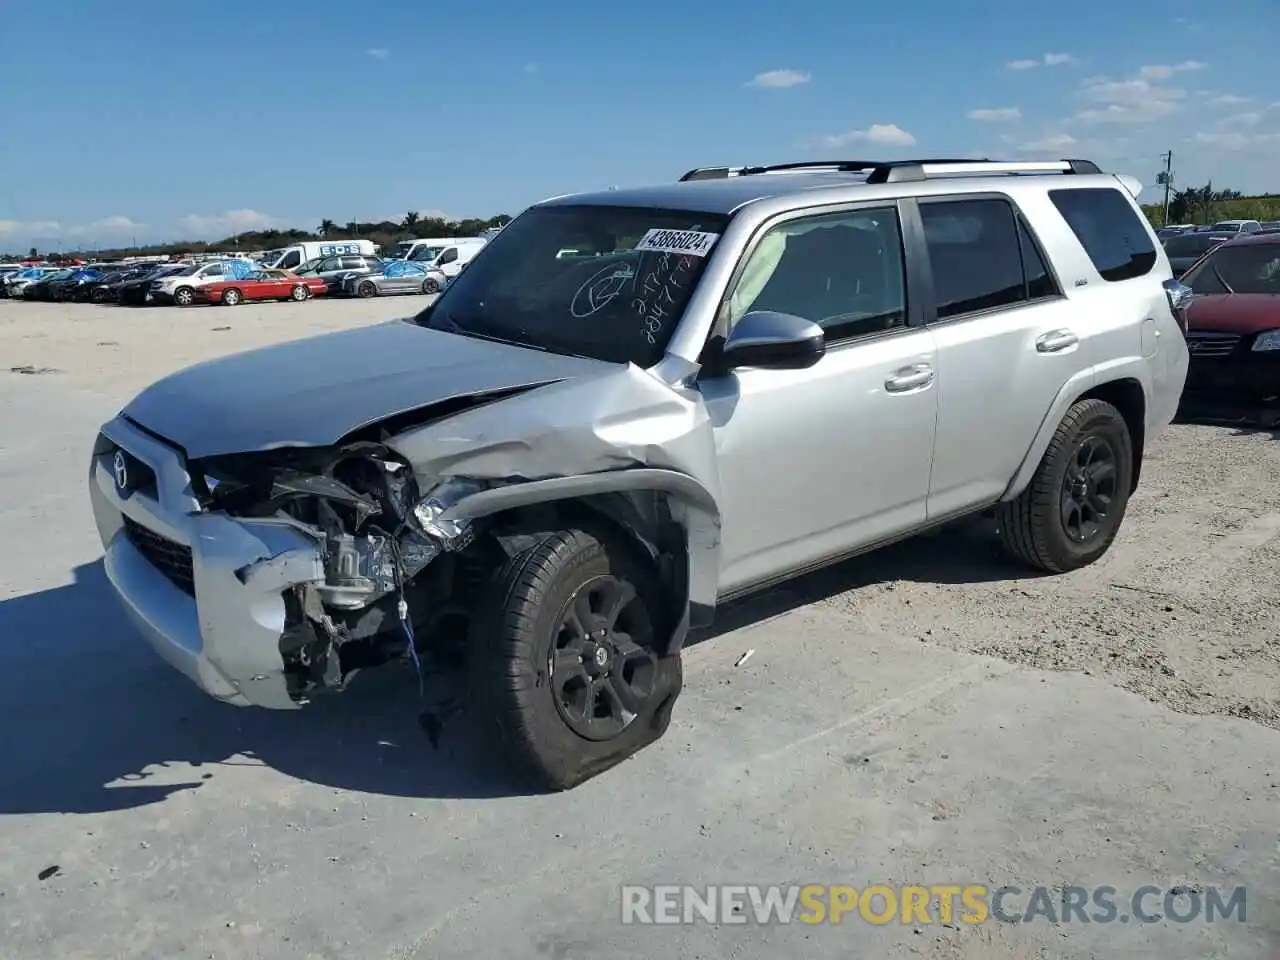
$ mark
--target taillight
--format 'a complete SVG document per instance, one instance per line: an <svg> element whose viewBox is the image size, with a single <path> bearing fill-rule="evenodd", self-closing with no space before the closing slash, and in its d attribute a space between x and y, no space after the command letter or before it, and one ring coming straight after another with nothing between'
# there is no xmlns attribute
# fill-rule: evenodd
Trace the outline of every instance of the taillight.
<svg viewBox="0 0 1280 960"><path fill-rule="evenodd" d="M1163 287L1172 312L1184 334L1188 331L1188 308L1195 295L1192 289L1175 279L1170 279L1163 282Z"/></svg>

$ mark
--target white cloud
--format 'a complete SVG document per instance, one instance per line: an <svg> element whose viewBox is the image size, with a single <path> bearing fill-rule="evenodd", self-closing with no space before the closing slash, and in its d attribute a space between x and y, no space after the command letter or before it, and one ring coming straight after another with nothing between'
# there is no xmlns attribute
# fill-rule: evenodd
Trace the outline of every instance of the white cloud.
<svg viewBox="0 0 1280 960"><path fill-rule="evenodd" d="M366 51L367 55L375 59L384 60L390 56L390 51L385 48L371 48Z"/></svg>
<svg viewBox="0 0 1280 960"><path fill-rule="evenodd" d="M1006 63L1006 68L1018 71L1032 69L1042 66L1049 67L1078 64L1080 60L1068 53L1046 53L1041 58L1021 59L1012 60Z"/></svg>
<svg viewBox="0 0 1280 960"><path fill-rule="evenodd" d="M19 235L28 237L57 234L64 229L59 221L32 221L0 220L0 235L7 236Z"/></svg>
<svg viewBox="0 0 1280 960"><path fill-rule="evenodd" d="M1247 112L1224 118L1221 122L1221 126L1255 126L1261 122L1263 114L1259 112Z"/></svg>
<svg viewBox="0 0 1280 960"><path fill-rule="evenodd" d="M967 115L970 120L986 122L1002 122L1015 121L1021 118L1020 108L1014 107L999 107L997 108L984 108L971 110Z"/></svg>
<svg viewBox="0 0 1280 960"><path fill-rule="evenodd" d="M1201 132L1196 134L1195 139L1198 143L1220 149L1234 151L1244 151L1256 148L1271 151L1280 146L1280 132L1248 134L1236 131L1225 132Z"/></svg>
<svg viewBox="0 0 1280 960"><path fill-rule="evenodd" d="M95 237L99 235L127 233L143 229L146 224L139 223L124 215L113 215L96 221L82 224L65 224L59 221L45 220L24 221L10 220L0 220L0 236L47 237Z"/></svg>
<svg viewBox="0 0 1280 960"><path fill-rule="evenodd" d="M819 138L818 143L823 146L835 148L858 143L864 143L889 147L902 147L914 145L918 140L911 133L893 124L872 124L868 129L856 130L834 135L827 135Z"/></svg>
<svg viewBox="0 0 1280 960"><path fill-rule="evenodd" d="M1027 153L1056 154L1076 144L1077 139L1066 133L1057 133L1055 134L1048 134L1038 139L1019 144L1017 150Z"/></svg>
<svg viewBox="0 0 1280 960"><path fill-rule="evenodd" d="M1240 105L1251 102L1251 98L1229 94L1225 94L1214 98L1210 102L1216 105Z"/></svg>
<svg viewBox="0 0 1280 960"><path fill-rule="evenodd" d="M1142 67L1139 72L1139 78L1146 80L1160 80L1167 79L1178 73L1196 72L1207 68L1207 64L1199 61L1185 61L1174 65L1152 65Z"/></svg>
<svg viewBox="0 0 1280 960"><path fill-rule="evenodd" d="M807 83L811 80L810 74L790 69L777 69L759 73L751 80L747 82L745 86L767 89L783 89Z"/></svg>
<svg viewBox="0 0 1280 960"><path fill-rule="evenodd" d="M1138 124L1160 119L1176 112L1179 103L1186 95L1185 90L1157 85L1146 79L1111 80L1106 78L1090 78L1082 87L1081 93L1086 99L1101 105L1077 112L1072 119L1084 124Z"/></svg>
<svg viewBox="0 0 1280 960"><path fill-rule="evenodd" d="M179 225L190 234L189 239L196 239L215 235L219 238L250 231L267 229L278 225L278 221L270 215L247 209L240 209L212 215L203 215L191 214L180 218Z"/></svg>

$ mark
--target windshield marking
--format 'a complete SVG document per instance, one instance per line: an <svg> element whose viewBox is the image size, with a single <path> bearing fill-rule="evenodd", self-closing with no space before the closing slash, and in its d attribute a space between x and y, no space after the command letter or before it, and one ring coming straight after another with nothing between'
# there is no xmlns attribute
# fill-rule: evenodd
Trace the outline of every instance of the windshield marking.
<svg viewBox="0 0 1280 960"><path fill-rule="evenodd" d="M636 274L634 266L629 262L605 267L593 275L579 287L571 301L570 310L574 318L581 319L589 317L606 307L621 294L633 286Z"/></svg>
<svg viewBox="0 0 1280 960"><path fill-rule="evenodd" d="M693 255L701 257L706 256L720 235L716 233L712 233L690 230L678 230L657 228L648 230L635 247L637 252L646 252Z"/></svg>

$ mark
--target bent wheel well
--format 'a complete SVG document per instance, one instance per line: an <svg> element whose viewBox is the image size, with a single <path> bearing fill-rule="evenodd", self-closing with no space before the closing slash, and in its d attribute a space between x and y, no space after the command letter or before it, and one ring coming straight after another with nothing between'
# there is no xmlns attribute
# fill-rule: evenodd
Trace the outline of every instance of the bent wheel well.
<svg viewBox="0 0 1280 960"><path fill-rule="evenodd" d="M1143 388L1136 379L1127 378L1098 385L1082 395L1076 400L1097 399L1107 402L1116 408L1124 418L1132 440L1133 460L1130 491L1136 490L1140 479L1145 441L1145 422L1146 402Z"/></svg>

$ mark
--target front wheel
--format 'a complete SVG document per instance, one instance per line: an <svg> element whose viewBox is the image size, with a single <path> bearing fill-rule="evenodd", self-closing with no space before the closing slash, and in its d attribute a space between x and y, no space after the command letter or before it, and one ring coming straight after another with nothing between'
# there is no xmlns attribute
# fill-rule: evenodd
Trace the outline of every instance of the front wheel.
<svg viewBox="0 0 1280 960"><path fill-rule="evenodd" d="M996 510L1002 546L1013 557L1050 573L1061 573L1087 566L1105 554L1117 535L1131 493L1134 454L1127 422L1114 406L1097 398L1075 402L1061 421L1028 487L1014 500L1001 503Z"/></svg>
<svg viewBox="0 0 1280 960"><path fill-rule="evenodd" d="M362 298L374 297L377 293L376 285L370 281L362 281L357 288L357 295Z"/></svg>
<svg viewBox="0 0 1280 960"><path fill-rule="evenodd" d="M306 285L298 284L293 287L291 294L292 301L301 302L307 300L310 295L310 290Z"/></svg>
<svg viewBox="0 0 1280 960"><path fill-rule="evenodd" d="M423 283L422 290L423 294L430 295L438 294L441 289L439 281L434 278L427 278Z"/></svg>
<svg viewBox="0 0 1280 960"><path fill-rule="evenodd" d="M175 304L181 307L188 307L194 302L195 296L193 288L184 286L178 288L174 291L173 298Z"/></svg>
<svg viewBox="0 0 1280 960"><path fill-rule="evenodd" d="M240 304L243 300L242 292L235 288L230 288L223 292L222 301L225 306L235 306Z"/></svg>
<svg viewBox="0 0 1280 960"><path fill-rule="evenodd" d="M541 534L533 545L511 557L493 581L491 593L475 626L468 660L472 698L491 745L523 779L543 789L566 790L603 772L663 736L682 685L681 655L661 656L657 652L666 622L657 581L649 564L623 538L606 533L574 529Z"/></svg>

